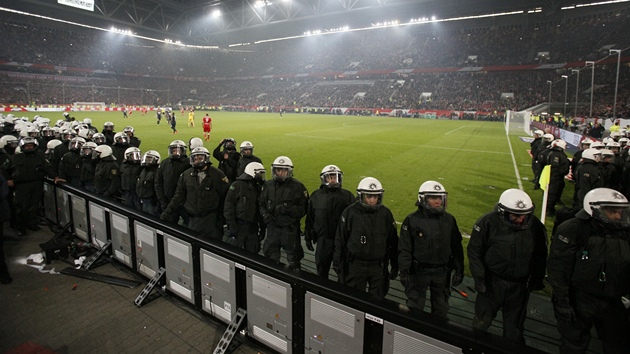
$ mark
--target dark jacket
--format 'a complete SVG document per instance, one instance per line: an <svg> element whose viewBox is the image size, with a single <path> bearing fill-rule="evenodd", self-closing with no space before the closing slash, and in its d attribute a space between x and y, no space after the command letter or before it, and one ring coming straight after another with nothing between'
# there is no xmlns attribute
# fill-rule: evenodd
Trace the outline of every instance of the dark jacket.
<svg viewBox="0 0 630 354"><path fill-rule="evenodd" d="M121 179L119 166L112 156L108 156L101 159L97 164L95 169L94 184L95 191L97 194L101 194L105 196L113 197L119 194L121 187Z"/></svg>
<svg viewBox="0 0 630 354"><path fill-rule="evenodd" d="M578 166L577 172L574 176L575 184L575 189L573 201L573 208L577 210L582 209L584 197L590 190L604 186L604 181L597 163L589 159L582 162Z"/></svg>
<svg viewBox="0 0 630 354"><path fill-rule="evenodd" d="M622 230L607 229L583 210L577 213L575 218L569 220L560 225L552 239L548 262L548 280L556 297L568 298L573 289L578 289L597 297L614 299L618 300L622 295L630 294L630 232Z"/></svg>
<svg viewBox="0 0 630 354"><path fill-rule="evenodd" d="M245 169L246 166L251 162L257 162L262 164L262 160L256 156L254 155L250 155L248 156L241 156L239 160L238 161L238 165L237 169L236 176L240 176L244 173Z"/></svg>
<svg viewBox="0 0 630 354"><path fill-rule="evenodd" d="M513 229L500 219L499 212L495 210L481 217L475 224L472 231L467 250L470 270L476 281L484 279L488 276L496 276L516 281L526 281L529 277L534 283L543 281L545 274L547 250L546 231L544 226L535 215L530 228L523 230Z"/></svg>
<svg viewBox="0 0 630 354"><path fill-rule="evenodd" d="M319 189L313 192L309 199L306 217L305 230L306 237L316 240L320 237L325 237L329 239L334 240L340 218L343 211L350 205L356 201L355 197L352 193L345 189L341 188L331 189L322 184Z"/></svg>
<svg viewBox="0 0 630 354"><path fill-rule="evenodd" d="M229 226L241 221L252 223L262 222L262 218L259 211L258 200L261 191L261 187L250 175L241 175L236 181L231 184L228 191L225 199L224 212L224 216Z"/></svg>
<svg viewBox="0 0 630 354"><path fill-rule="evenodd" d="M129 163L127 160L120 165L121 177L121 191L135 191L138 179L139 176L143 168L139 163Z"/></svg>
<svg viewBox="0 0 630 354"><path fill-rule="evenodd" d="M43 182L44 177L54 178L56 174L49 162L45 157L44 153L39 150L36 150L31 153L22 153L13 155L12 160L14 168L10 176L4 177L8 180L12 180L17 185L30 182L41 181Z"/></svg>
<svg viewBox="0 0 630 354"><path fill-rule="evenodd" d="M290 178L283 182L277 182L273 180L266 181L263 186L261 194L259 198L259 206L261 215L266 223L282 227L299 224L301 219L306 213L308 202L308 193L305 187L301 182L294 178Z"/></svg>
<svg viewBox="0 0 630 354"><path fill-rule="evenodd" d="M183 207L186 212L192 217L205 216L214 213L222 213L224 199L229 187L229 182L223 173L215 167L208 165L205 171L206 176L200 184L198 179L200 171L194 168L190 168L180 175L174 196L169 203L166 212L168 214L172 214L176 208Z"/></svg>
<svg viewBox="0 0 630 354"><path fill-rule="evenodd" d="M430 212L419 206L418 210L408 215L403 222L400 235L399 246L399 264L402 275L406 272L413 274L414 268L420 266L438 266L442 265L450 267L463 274L464 266L464 257L462 243L462 237L455 218L447 212L438 213Z"/></svg>
<svg viewBox="0 0 630 354"><path fill-rule="evenodd" d="M235 181L238 176L240 176L237 172L239 160L241 155L235 150L228 151L222 150L223 144L219 144L214 150L212 155L219 163L218 167L228 178L230 182ZM225 152L228 154L228 158L226 160L224 157Z"/></svg>
<svg viewBox="0 0 630 354"><path fill-rule="evenodd" d="M147 166L142 169L138 178L136 188L136 192L139 198L146 199L154 199L157 201L154 184L157 173L159 166L157 165L153 165L151 166Z"/></svg>
<svg viewBox="0 0 630 354"><path fill-rule="evenodd" d="M335 248L333 258L333 266L338 269L341 262L357 260L382 262L382 267L386 268L389 262L393 268L398 269L398 239L395 221L390 209L382 205L376 208L365 207L359 202L355 202L343 211L335 237Z"/></svg>
<svg viewBox="0 0 630 354"><path fill-rule="evenodd" d="M180 175L191 167L189 158L184 155L176 160L171 157L167 158L161 162L157 171L154 183L155 187L157 200L162 204L166 204L172 199L175 194L175 192Z"/></svg>

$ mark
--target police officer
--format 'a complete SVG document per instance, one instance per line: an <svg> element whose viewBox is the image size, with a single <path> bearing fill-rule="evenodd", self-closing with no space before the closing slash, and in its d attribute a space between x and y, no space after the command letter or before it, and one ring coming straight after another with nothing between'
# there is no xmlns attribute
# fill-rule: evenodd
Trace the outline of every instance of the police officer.
<svg viewBox="0 0 630 354"><path fill-rule="evenodd" d="M136 187L136 193L140 201L142 211L155 216L159 216L157 209L158 206L154 183L158 170L161 157L157 151L153 150L148 150L142 157L141 162L142 170L139 175Z"/></svg>
<svg viewBox="0 0 630 354"><path fill-rule="evenodd" d="M236 180L239 160L241 155L236 151L236 141L232 138L227 138L220 141L218 146L214 149L213 153L213 157L220 163L218 167L228 178L231 183Z"/></svg>
<svg viewBox="0 0 630 354"><path fill-rule="evenodd" d="M389 289L389 280L398 277L398 237L394 219L390 210L382 204L384 190L380 182L376 178L366 177L360 181L357 190L357 201L343 211L337 230L335 238L335 249L333 259L333 268L337 274L341 283L360 290L367 292L381 299L385 297ZM391 272L387 269L391 263Z"/></svg>
<svg viewBox="0 0 630 354"><path fill-rule="evenodd" d="M253 154L254 145L249 141L243 141L240 146L240 153L241 155L238 161L237 176L242 176L245 170L245 167L251 162L257 162L262 164L262 160Z"/></svg>
<svg viewBox="0 0 630 354"><path fill-rule="evenodd" d="M105 144L112 146L114 142L115 131L114 130L114 123L113 123L109 121L104 123L102 132L100 132L104 135L105 139ZM98 142L96 143L100 145Z"/></svg>
<svg viewBox="0 0 630 354"><path fill-rule="evenodd" d="M93 152L93 158L96 162L94 180L94 188L96 193L108 197L114 198L118 196L120 191L121 183L120 171L118 163L113 155L111 146L106 145L98 145Z"/></svg>
<svg viewBox="0 0 630 354"><path fill-rule="evenodd" d="M126 150L130 147L129 144L129 138L124 132L120 132L115 134L114 138L114 142L112 146L113 155L119 163L123 162L125 158L125 154Z"/></svg>
<svg viewBox="0 0 630 354"><path fill-rule="evenodd" d="M308 202L308 192L303 184L292 176L293 166L291 159L285 156L279 156L272 163L272 179L265 182L259 200L260 213L267 226L267 238L264 243L263 254L267 257L278 262L281 256L281 248L285 250L289 266L300 269L300 261L303 257L303 251L300 238L300 220L306 213Z"/></svg>
<svg viewBox="0 0 630 354"><path fill-rule="evenodd" d="M539 182L536 178L540 169L539 164L537 158L537 153L542 142L542 138L544 134L544 131L537 129L534 132L534 138L530 145L530 153L532 157L532 169L534 176L532 181L535 185Z"/></svg>
<svg viewBox="0 0 630 354"><path fill-rule="evenodd" d="M186 154L186 144L181 140L173 140L168 147L168 157L163 160L159 165L154 182L156 195L159 206L158 214L164 211L175 194L175 192L180 175L191 167L190 160ZM178 223L180 217L183 219L184 225L188 225L189 219L188 215L183 208L179 208L171 214L170 222Z"/></svg>
<svg viewBox="0 0 630 354"><path fill-rule="evenodd" d="M124 133L128 136L129 140L129 145L135 147L139 148L141 141L138 137L135 136L135 131L133 127L131 126L127 126L123 129L123 133Z"/></svg>
<svg viewBox="0 0 630 354"><path fill-rule="evenodd" d="M500 309L503 313L503 337L524 344L523 327L529 291L543 289L547 251L545 226L534 215L534 206L529 196L523 191L516 189L508 189L502 193L494 210L480 218L474 225L467 249L469 261L469 268L475 281L475 289L478 293L475 303L475 315L473 321L473 327L484 331L488 329Z"/></svg>
<svg viewBox="0 0 630 354"><path fill-rule="evenodd" d="M601 160L601 151L592 148L588 148L583 153L577 169L577 173L574 174L575 186L573 201L573 209L577 211L582 209L584 197L590 190L603 187L603 181L599 167L599 163Z"/></svg>
<svg viewBox="0 0 630 354"><path fill-rule="evenodd" d="M320 174L321 183L318 189L311 194L308 205L306 217L305 232L305 242L306 246L310 251L314 250L313 243L317 244L317 248L315 252L315 258L318 275L327 279L333 259L335 238L337 227L343 211L349 206L356 201L355 196L349 191L342 187L343 172L335 165L327 165L322 170Z"/></svg>
<svg viewBox="0 0 630 354"><path fill-rule="evenodd" d="M26 234L26 229L36 231L40 230L38 223L39 208L42 197L44 185L44 177L56 178L56 174L51 167L43 152L38 149L38 143L35 138L25 137L20 140L19 146L22 152L18 154L13 155L13 168L12 173L7 179L7 185L13 185L15 189L14 196L14 205L16 209L18 235L22 236Z"/></svg>
<svg viewBox="0 0 630 354"><path fill-rule="evenodd" d="M571 169L574 181L575 181L575 177L578 172L579 163L581 162L582 155L585 150L588 149L593 141L592 140L588 138L584 138L580 143L580 147L581 149L575 152L572 157L570 164L571 165Z"/></svg>
<svg viewBox="0 0 630 354"><path fill-rule="evenodd" d="M623 304L622 296L628 297L630 292L630 203L620 192L607 188L597 188L588 192L584 198L583 209L578 212L575 217L559 226L552 240L548 262L548 280L553 290L552 300L558 329L561 335L560 352L565 353L586 353L589 345L591 328L595 326L602 344L604 353L630 353L628 306Z"/></svg>
<svg viewBox="0 0 630 354"><path fill-rule="evenodd" d="M399 243L399 254L400 280L404 287L407 298L407 306L423 311L425 305L427 288L431 293L431 313L440 317L446 318L450 307L448 301L451 291L451 286L457 286L463 282L464 260L462 241L462 236L458 228L456 220L453 216L445 211L447 204L447 192L441 183L434 181L426 181L420 186L416 205L418 209L406 217L402 225ZM451 270L455 271L451 281Z"/></svg>
<svg viewBox="0 0 630 354"><path fill-rule="evenodd" d="M90 192L95 192L94 185L94 180L95 172L97 161L93 159L93 153L98 144L91 142L87 142L81 147L80 154L81 160L80 179L81 187Z"/></svg>
<svg viewBox="0 0 630 354"><path fill-rule="evenodd" d="M552 142L550 151L547 157L545 165L550 165L551 170L550 174L548 196L546 208L547 208L547 215L551 216L555 216L555 205L561 202L561 197L565 186L564 177L570 172L570 163L565 153L566 143L564 140L557 139Z"/></svg>
<svg viewBox="0 0 630 354"><path fill-rule="evenodd" d="M85 144L85 139L78 137L74 137L69 143L69 150L61 159L59 166L59 178L67 182L71 185L77 187L81 187L80 179L80 175L82 160L80 154L81 147Z"/></svg>
<svg viewBox="0 0 630 354"><path fill-rule="evenodd" d="M232 244L240 248L256 253L260 250L260 235L264 235L263 222L260 214L258 202L262 187L265 181L265 170L263 165L258 162L251 162L245 168L245 172L240 176L230 186L225 199L224 212L224 216L228 226Z"/></svg>
<svg viewBox="0 0 630 354"><path fill-rule="evenodd" d="M221 218L225 196L229 187L229 181L221 171L211 165L210 154L206 148L198 147L191 152L190 161L191 167L179 176L175 194L169 203L166 209L159 217L163 220L168 220L171 214L176 210L183 207L189 216L188 228L198 232L200 238L222 240L223 232Z"/></svg>
<svg viewBox="0 0 630 354"><path fill-rule="evenodd" d="M551 134L544 134L536 152L535 153L537 170L535 172L535 177L534 190L540 189L539 181L541 172L542 172L544 165L546 165L547 157L550 152L550 146L555 137Z"/></svg>
<svg viewBox="0 0 630 354"><path fill-rule="evenodd" d="M140 200L136 192L138 178L143 168L140 163L142 158L142 155L140 149L136 147L128 147L124 154L124 161L120 164L121 180L121 188L124 204L138 210L141 210Z"/></svg>
<svg viewBox="0 0 630 354"><path fill-rule="evenodd" d="M70 141L76 137L76 133L72 129L67 129L62 132L61 137L62 143L54 147L52 154L49 161L55 173L59 173L59 165L62 157L69 151Z"/></svg>

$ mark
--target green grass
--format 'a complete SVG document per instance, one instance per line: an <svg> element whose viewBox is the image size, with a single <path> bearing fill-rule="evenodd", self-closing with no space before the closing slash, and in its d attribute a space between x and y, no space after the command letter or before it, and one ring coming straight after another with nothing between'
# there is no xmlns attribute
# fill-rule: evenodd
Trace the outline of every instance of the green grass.
<svg viewBox="0 0 630 354"><path fill-rule="evenodd" d="M518 183L503 124L494 122L455 121L369 117L286 114L281 118L275 113L248 113L210 112L213 122L211 141L204 144L211 152L222 138L233 137L239 144L246 139L255 144L254 153L262 159L270 174L270 165L277 156L286 155L294 162L294 174L312 193L319 185L319 174L325 165L336 164L344 171L344 187L354 192L359 181L367 175L381 180L385 190L384 204L390 208L399 223L414 209L418 188L426 180L438 180L448 191L448 211L455 216L462 232L469 234L476 220L494 207L501 193L507 188L518 188ZM89 116L100 130L105 120L114 122L116 131L121 131L127 125L132 125L142 142L141 150L156 149L166 158L168 144L175 139L187 140L194 136L202 137L201 118L206 112L197 111L195 128L187 127L187 116L178 115L178 135L173 135L165 119L157 126L154 112L142 117L137 111L125 120L120 112L73 112L78 120ZM527 152L530 144L521 142L518 135L509 135L520 177L532 178L531 160ZM524 180L522 185L537 206L536 213L540 217L542 191L533 191L532 184ZM573 185L567 184L562 200L569 204L573 193ZM62 116L59 112L42 114L54 122ZM547 226L550 232L552 224L548 218Z"/></svg>

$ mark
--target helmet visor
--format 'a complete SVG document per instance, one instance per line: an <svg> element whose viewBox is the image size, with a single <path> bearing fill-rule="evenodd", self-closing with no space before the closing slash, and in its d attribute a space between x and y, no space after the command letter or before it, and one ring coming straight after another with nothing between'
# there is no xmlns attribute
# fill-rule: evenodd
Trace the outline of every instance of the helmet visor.
<svg viewBox="0 0 630 354"><path fill-rule="evenodd" d="M593 212L593 217L607 225L612 226L615 228L625 230L630 229L630 203L598 202L600 203L595 202L590 204Z"/></svg>
<svg viewBox="0 0 630 354"><path fill-rule="evenodd" d="M321 180L322 184L330 188L338 188L341 186L342 182L342 178L343 174L340 172L327 172L323 174L322 173Z"/></svg>

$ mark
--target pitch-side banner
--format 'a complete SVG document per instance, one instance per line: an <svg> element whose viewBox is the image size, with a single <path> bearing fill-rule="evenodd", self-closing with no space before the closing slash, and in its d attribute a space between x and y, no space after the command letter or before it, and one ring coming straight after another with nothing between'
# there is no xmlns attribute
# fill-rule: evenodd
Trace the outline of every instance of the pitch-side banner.
<svg viewBox="0 0 630 354"><path fill-rule="evenodd" d="M94 0L58 0L58 3L64 5L82 9L94 12Z"/></svg>

